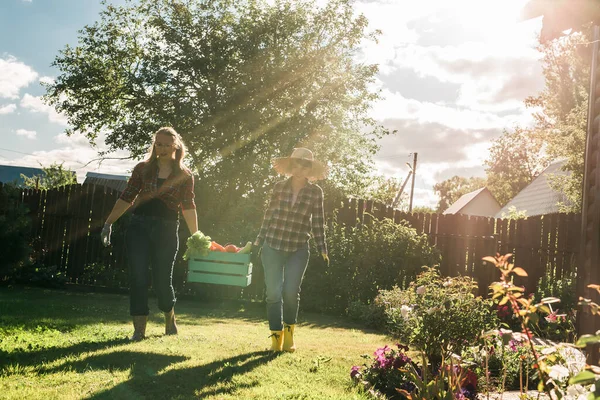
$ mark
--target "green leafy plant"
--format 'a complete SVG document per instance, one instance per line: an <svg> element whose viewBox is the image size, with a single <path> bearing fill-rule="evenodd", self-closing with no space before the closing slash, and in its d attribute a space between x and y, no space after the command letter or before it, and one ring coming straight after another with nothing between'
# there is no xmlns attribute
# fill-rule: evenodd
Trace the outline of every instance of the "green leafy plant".
<svg viewBox="0 0 600 400"><path fill-rule="evenodd" d="M352 227L341 224L335 215L327 226L327 243L331 262L328 268L324 267L317 251L312 251L313 255L310 266L315 266L307 270L302 290L303 296L303 308L315 311L343 314L347 312L350 304L357 301L367 304L373 301L380 289L391 289L395 286L406 287L419 274L421 265L432 265L440 261L439 253L428 243L427 236L404 224L398 224L389 219L378 220L374 218L368 223Z"/></svg>
<svg viewBox="0 0 600 400"><path fill-rule="evenodd" d="M534 296L525 297L523 288L514 285L513 280L514 276L527 276L526 270L509 262L513 254L507 254L502 256L498 254L494 257L485 257L484 261L492 263L501 273L500 281L490 285L493 299L500 305L510 304L512 310L518 317L521 323L522 333L534 359L533 369L535 370L534 375L538 381L538 391L546 391L551 398L561 398L565 396L567 385L566 379L569 375L569 371L561 363L560 357L552 351L540 353L531 340L532 334L531 328L538 323L541 313L551 314L550 304L557 303L560 299L549 297L544 298L538 303L534 303ZM591 379L586 370L569 379L568 384L595 382L595 378ZM600 342L600 335L590 335L589 340ZM577 344L584 347L586 341L580 339ZM591 394L589 399L593 399L595 395ZM523 387L521 382L521 392L523 392Z"/></svg>
<svg viewBox="0 0 600 400"><path fill-rule="evenodd" d="M439 269L425 266L423 270L405 291L398 288L381 291L375 303L383 305L387 319L387 328L392 335L424 352L434 367L439 366L443 358L449 357L451 353L459 354L466 345L476 340L483 329L488 330L497 325L497 318L492 308L492 302L473 294L477 287L476 283L471 277L461 277L445 278L440 276Z"/></svg>

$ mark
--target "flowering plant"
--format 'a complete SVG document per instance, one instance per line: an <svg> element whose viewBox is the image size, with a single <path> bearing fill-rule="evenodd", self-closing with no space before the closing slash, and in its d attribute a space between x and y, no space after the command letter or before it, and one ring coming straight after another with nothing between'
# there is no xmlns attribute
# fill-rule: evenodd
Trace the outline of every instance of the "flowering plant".
<svg viewBox="0 0 600 400"><path fill-rule="evenodd" d="M406 353L408 347L401 344L397 344L397 349L386 346L377 349L374 353L374 358L369 364L365 363L362 367L358 366L352 366L350 374L351 378L356 382L362 383L366 389L371 391L374 394L379 394L391 399L402 399L406 397L402 395L396 389L404 389L411 392L415 387L405 369L411 365L417 367ZM364 358L371 358L365 355Z"/></svg>
<svg viewBox="0 0 600 400"><path fill-rule="evenodd" d="M464 347L476 340L481 331L490 329L496 325L497 317L492 311L492 302L473 295L478 284L470 277L442 277L436 268L424 267L424 271L404 291L397 288L387 291L381 291L380 296L386 306L385 312L389 331L404 342L408 343L425 353L434 370L440 366L443 357L449 357L451 353L459 354Z"/></svg>
<svg viewBox="0 0 600 400"><path fill-rule="evenodd" d="M475 400L477 396L477 377L474 372L459 365L446 364L443 360L439 369L433 374L429 371L428 362L423 352L422 367L418 366L406 353L409 347L399 344L396 349L387 346L377 349L374 353L375 357L369 365L365 364L361 367L355 366L351 367L350 376L356 382L360 382L376 397L384 397L388 399L459 399L464 400L468 399Z"/></svg>

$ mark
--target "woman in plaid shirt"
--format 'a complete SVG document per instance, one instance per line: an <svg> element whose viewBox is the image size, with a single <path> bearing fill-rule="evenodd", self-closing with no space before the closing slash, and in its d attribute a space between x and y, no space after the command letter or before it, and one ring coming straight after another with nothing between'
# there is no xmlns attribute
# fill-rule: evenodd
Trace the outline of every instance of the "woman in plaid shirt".
<svg viewBox="0 0 600 400"><path fill-rule="evenodd" d="M309 181L323 179L326 175L327 171L324 165L314 160L313 153L305 148L295 148L290 157L276 159L273 163L275 170L282 174L290 176L287 180L279 182L275 185L260 231L254 243L255 246L262 246L261 258L265 273L267 312L272 342L271 350L294 352L296 348L293 336L298 313L302 280L308 264L309 254L308 241L312 232L318 250L326 262L329 262L325 240L324 225L323 192L319 186Z"/></svg>
<svg viewBox="0 0 600 400"><path fill-rule="evenodd" d="M135 166L126 188L117 201L106 221L101 236L104 246L110 245L111 225L128 209L134 204L134 210L126 235L126 245L130 267L130 313L133 319L134 333L130 340L138 341L144 339L149 308L147 291L150 283L149 267L152 271L152 285L158 299L158 306L165 314L165 335L177 334L174 311L175 295L172 283L173 264L178 250L179 210L182 209L182 214L190 233L194 233L198 230L196 208L194 200L194 179L191 171L184 166L183 162L186 152L185 146L180 136L173 128L163 127L156 132L147 159Z"/></svg>

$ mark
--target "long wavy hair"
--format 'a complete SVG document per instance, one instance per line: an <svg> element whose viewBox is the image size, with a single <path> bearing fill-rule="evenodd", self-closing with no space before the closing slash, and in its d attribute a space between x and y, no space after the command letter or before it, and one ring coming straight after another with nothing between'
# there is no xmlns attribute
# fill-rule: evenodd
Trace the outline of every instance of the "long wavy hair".
<svg viewBox="0 0 600 400"><path fill-rule="evenodd" d="M173 160L173 165L178 173L189 171L183 162L187 151L187 149L181 137L173 127L161 127L154 133L151 146L148 152L148 155L145 161L151 168L147 169L150 171L157 166L157 157L155 145L156 139L159 134L171 136L174 140L174 144L176 148L175 160Z"/></svg>

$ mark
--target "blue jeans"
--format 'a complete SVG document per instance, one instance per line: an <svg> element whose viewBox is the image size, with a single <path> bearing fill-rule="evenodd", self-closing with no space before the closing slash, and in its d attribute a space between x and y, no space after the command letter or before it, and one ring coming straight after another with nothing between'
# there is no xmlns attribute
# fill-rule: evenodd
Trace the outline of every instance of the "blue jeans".
<svg viewBox="0 0 600 400"><path fill-rule="evenodd" d="M179 221L155 217L133 215L125 236L129 267L130 291L130 316L145 316L149 315L148 298L148 289L151 283L158 298L158 308L164 312L170 312L176 301L174 289L172 283L172 275L175 258L178 251L179 240L178 235Z"/></svg>
<svg viewBox="0 0 600 400"><path fill-rule="evenodd" d="M297 319L299 306L301 285L308 263L310 253L308 247L292 252L288 252L276 250L265 244L262 249L261 258L264 270L266 289L267 312L270 330L275 331L279 331L283 330L283 322L290 325L296 323Z"/></svg>

